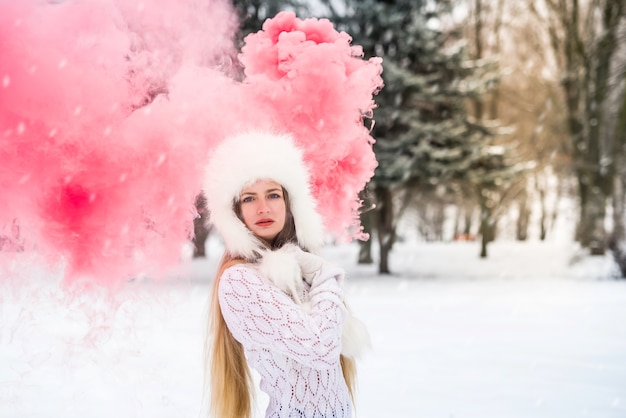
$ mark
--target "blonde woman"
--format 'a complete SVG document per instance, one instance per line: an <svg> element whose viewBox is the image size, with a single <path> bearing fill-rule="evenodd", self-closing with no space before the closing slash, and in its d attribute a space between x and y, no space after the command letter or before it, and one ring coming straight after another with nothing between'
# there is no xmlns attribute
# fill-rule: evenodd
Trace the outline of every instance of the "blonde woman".
<svg viewBox="0 0 626 418"><path fill-rule="evenodd" d="M323 245L323 224L309 189L309 177L300 152L289 136L256 132L227 139L214 151L209 165L206 187L211 220L224 240L225 253L215 279L210 316L210 330L207 346L210 373L211 409L213 416L221 418L248 418L252 416L252 381L248 365L257 370L260 376L260 389L268 395L270 401L264 416L276 418L352 417L352 398L355 382L354 351L347 346L357 347L362 344L350 329L350 314L344 304L341 282L344 276L343 270L329 265L314 253Z"/></svg>

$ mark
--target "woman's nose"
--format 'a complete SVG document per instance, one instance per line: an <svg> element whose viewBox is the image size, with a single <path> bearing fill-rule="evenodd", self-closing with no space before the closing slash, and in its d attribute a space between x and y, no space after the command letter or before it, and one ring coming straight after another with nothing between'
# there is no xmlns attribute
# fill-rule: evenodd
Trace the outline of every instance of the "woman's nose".
<svg viewBox="0 0 626 418"><path fill-rule="evenodd" d="M260 213L265 213L269 212L269 207L266 201L264 200L259 200L259 203L257 207L257 212Z"/></svg>

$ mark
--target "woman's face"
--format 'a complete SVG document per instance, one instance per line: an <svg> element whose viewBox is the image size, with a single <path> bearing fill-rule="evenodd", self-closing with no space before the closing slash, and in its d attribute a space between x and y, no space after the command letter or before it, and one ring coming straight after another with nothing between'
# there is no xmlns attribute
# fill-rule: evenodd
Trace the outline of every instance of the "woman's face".
<svg viewBox="0 0 626 418"><path fill-rule="evenodd" d="M283 228L285 224L286 214L286 206L282 188L280 184L270 180L259 180L249 186L244 188L240 195L240 200L241 214L245 225L252 233L259 237L271 242Z"/></svg>

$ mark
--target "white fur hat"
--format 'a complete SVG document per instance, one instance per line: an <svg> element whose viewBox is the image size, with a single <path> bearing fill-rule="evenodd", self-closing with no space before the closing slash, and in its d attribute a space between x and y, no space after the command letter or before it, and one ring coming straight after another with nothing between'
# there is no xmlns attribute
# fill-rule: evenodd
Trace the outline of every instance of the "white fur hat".
<svg viewBox="0 0 626 418"><path fill-rule="evenodd" d="M291 210L294 219L298 244L308 250L314 252L323 244L324 230L322 219L316 208L316 203L310 192L309 174L304 162L302 152L294 143L290 136L263 132L251 132L227 138L218 145L210 157L204 184L210 213L210 221L214 224L224 241L227 250L232 255L252 259L264 247L237 216L233 210L233 204L239 197L242 189L260 179L272 180L282 185L288 192Z"/></svg>

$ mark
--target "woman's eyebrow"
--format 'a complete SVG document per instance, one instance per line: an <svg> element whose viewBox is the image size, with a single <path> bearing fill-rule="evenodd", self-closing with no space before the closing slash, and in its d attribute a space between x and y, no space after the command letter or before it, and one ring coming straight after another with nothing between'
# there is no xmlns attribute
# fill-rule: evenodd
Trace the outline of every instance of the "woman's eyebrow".
<svg viewBox="0 0 626 418"><path fill-rule="evenodd" d="M282 193L282 189L280 188L270 188L272 189L268 189L262 193L264 193L264 194L276 192ZM242 192L240 196L245 196L249 195L251 196L255 196L258 194L255 192Z"/></svg>

